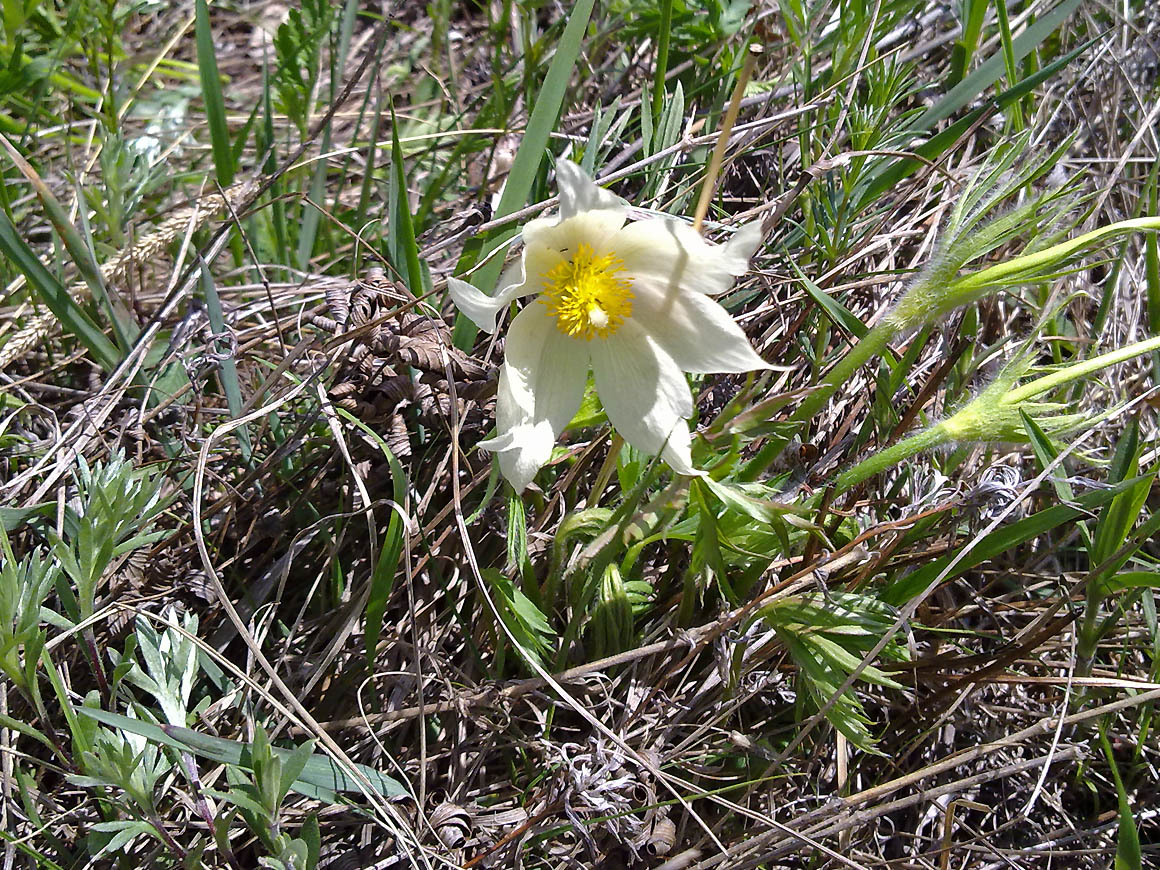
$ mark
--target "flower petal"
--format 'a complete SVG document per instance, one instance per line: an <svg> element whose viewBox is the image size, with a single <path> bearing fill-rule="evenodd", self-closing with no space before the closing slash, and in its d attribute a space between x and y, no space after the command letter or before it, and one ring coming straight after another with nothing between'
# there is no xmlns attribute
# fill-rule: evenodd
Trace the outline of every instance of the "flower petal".
<svg viewBox="0 0 1160 870"><path fill-rule="evenodd" d="M479 447L497 453L501 472L517 492L522 492L532 481L539 470L551 457L552 449L556 439L547 420L537 423L529 423L518 426L497 437L479 443Z"/></svg>
<svg viewBox="0 0 1160 870"><path fill-rule="evenodd" d="M555 321L544 304L533 303L524 308L513 321L507 333L504 364L502 374L508 377L507 397L501 392L497 409L497 422L502 431L528 419L549 421L557 436L577 412L586 385L588 366L588 343L566 336L556 329Z"/></svg>
<svg viewBox="0 0 1160 870"><path fill-rule="evenodd" d="M481 329L489 333L495 332L497 316L515 299L542 291L542 276L556 266L563 259L561 254L541 244L528 244L519 259L504 272L498 284L500 288L494 296L490 296L468 283L456 278L448 277L448 289L455 305Z"/></svg>
<svg viewBox="0 0 1160 870"><path fill-rule="evenodd" d="M556 171L560 203L560 215L564 220L586 211L608 209L624 211L626 207L624 200L609 191L599 187L587 173L572 161L562 159L557 162Z"/></svg>
<svg viewBox="0 0 1160 870"><path fill-rule="evenodd" d="M625 322L615 334L591 343L591 355L597 390L610 421L619 434L632 445L650 454L659 453L676 473L693 475L699 473L693 468L690 452L690 434L687 422L693 411L692 397L686 380L675 362L634 319Z"/></svg>
<svg viewBox="0 0 1160 870"><path fill-rule="evenodd" d="M633 318L672 358L682 371L696 373L738 373L772 368L752 348L744 332L723 307L711 298L701 293L671 294L658 289L647 279L634 280Z"/></svg>
<svg viewBox="0 0 1160 870"><path fill-rule="evenodd" d="M498 436L479 445L500 453L501 469L517 490L525 488L537 471L550 457L552 445L579 408L587 378L588 350L585 342L565 336L557 330L546 306L534 303L524 308L513 321L507 333L505 356L498 387L496 415Z"/></svg>
<svg viewBox="0 0 1160 870"><path fill-rule="evenodd" d="M656 286L671 294L694 292L716 296L731 289L735 278L748 272L750 258L762 242L761 224L757 222L748 224L738 230L730 241L723 245L710 245L691 226L670 218L637 221L623 228L610 243L615 254L622 259L628 272L650 280Z"/></svg>
<svg viewBox="0 0 1160 870"><path fill-rule="evenodd" d="M748 269L748 265L754 255L762 246L764 239L763 221L753 221L738 228L725 244L728 256L732 262L744 263L744 269L738 274L744 274Z"/></svg>
<svg viewBox="0 0 1160 870"><path fill-rule="evenodd" d="M447 281L449 293L456 307L481 329L489 333L495 332L498 313L514 300L519 293L510 292L520 286L514 284L494 296L489 296L470 284L457 278L449 277Z"/></svg>
<svg viewBox="0 0 1160 870"><path fill-rule="evenodd" d="M615 244L615 240L624 225L627 216L625 212L612 210L586 211L552 225L538 228L530 236L525 232L525 238L529 240L529 249L534 246L541 246L563 256L573 257L581 244L586 244L598 252L605 253Z"/></svg>

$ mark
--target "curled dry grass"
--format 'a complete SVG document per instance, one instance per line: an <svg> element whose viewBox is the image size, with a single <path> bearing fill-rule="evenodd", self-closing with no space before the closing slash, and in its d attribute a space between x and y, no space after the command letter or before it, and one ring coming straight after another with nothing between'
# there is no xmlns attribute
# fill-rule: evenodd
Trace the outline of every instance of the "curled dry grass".
<svg viewBox="0 0 1160 870"><path fill-rule="evenodd" d="M1039 329L1036 363L1057 363L1149 335L1147 242L1136 236L1050 282L991 297L891 342L892 365L861 368L761 475L818 530L763 566L736 600L690 578L697 554L673 529L689 496L677 481L629 499L605 428L578 428L567 437L550 485L521 502L507 498L475 442L487 435L501 340L456 348L442 286L466 247L550 205L546 175L533 182L533 206L497 220L486 209L509 167L546 59L563 29L561 10L451 8L435 3L356 18L334 69L313 83L316 110L302 121L272 114L273 149L246 124L266 96L259 51L279 51L253 22L260 9L214 8L211 19L230 132L244 137L237 186L220 192L198 102L168 134L170 182L152 185L128 226L138 242L94 226L102 279L140 327L115 370L105 371L57 326L10 268L1 351L7 395L3 492L16 553L30 552L73 495L77 456L94 465L119 450L161 474L168 503L157 539L110 562L85 625L49 640L70 705L94 690L98 708L123 715L130 708L105 652L180 612L196 614L199 670L187 724L193 731L250 744L259 725L282 747L316 740L314 752L351 771L356 762L406 784L406 797L387 796L354 772L344 800L289 795L274 815L296 837L317 819L319 866L880 867L1108 866L1126 838L1121 793L1147 856L1154 836L1156 620L1150 593L1133 593L1085 666L1077 656L1078 628L1094 565L1082 543L1103 504L1093 500L1129 418L1139 417L1140 473L1156 469L1153 360L1144 357L1074 396L1085 414L1132 402L1066 443L1057 476L1030 449L968 445L914 461L834 499L820 496L838 471L969 399L1017 342ZM1065 217L1080 231L1144 213L1157 159L1156 13L1138 3L1131 21L1084 3L1035 48L1040 67L1089 39L1094 44L1023 98L987 114L870 200L857 199L869 166L892 166L923 143L904 124L944 100L963 29L941 6L876 3L862 35L827 32L828 13L795 36L790 5L753 8L739 34L722 35L697 57L680 40L706 38L677 8L668 84L682 83L685 104L668 143L647 142L638 117L652 95L655 49L633 26L647 9L602 8L593 19L551 148L598 147L600 178L640 207L690 213L743 36L756 28L767 45L733 134L710 228L765 218L771 236L729 303L762 355L778 367L767 381L708 377L698 395L703 432L739 397L761 423L783 422L858 328L878 324L930 258L957 194L1000 144L1027 130L1029 160L1072 138L1052 169L1088 197ZM71 719L50 691L47 719L6 682L0 712L52 736L45 747L11 726L2 733L7 861L80 863L102 843L95 826L138 815L116 787L84 782ZM860 751L831 726L776 626L752 617L777 604L879 589L947 556L969 561L894 603L904 617L884 636L910 653L875 664L902 689L857 683L875 745ZM222 799L234 775L213 755L185 753L156 791L158 836L138 837L116 861L252 866L271 846ZM591 605L579 570L616 536L631 543L656 530L673 533L640 549L632 576L650 588L619 649L566 627ZM110 182L96 173L102 140L69 113L63 127L19 144L74 221L76 189L64 167L109 199ZM389 202L393 126L384 94L393 94L408 210L420 217L415 252L430 276L399 275L405 247ZM519 586L547 614L552 632L537 671L521 663L504 629ZM196 59L185 9L145 15L124 45L165 33L170 59ZM44 210L25 182L9 173L8 209L38 254L52 249ZM1079 506L1065 520L994 550L994 534L1068 504ZM562 520L622 508L604 539L566 538ZM1002 27L989 17L974 58L1003 55ZM1009 21L1016 37L1050 9L1032 2ZM138 96L175 87L176 72L152 70ZM802 84L807 49L818 83L834 64L846 72L824 87ZM914 65L915 89L882 73L890 62ZM121 138L142 135L146 118L125 113ZM952 112L943 126L982 106L988 89ZM317 235L301 259L293 242L309 225ZM1019 253L1027 239L1014 235L991 259ZM78 279L68 292L83 307L91 285ZM752 460L768 441L742 446Z"/></svg>

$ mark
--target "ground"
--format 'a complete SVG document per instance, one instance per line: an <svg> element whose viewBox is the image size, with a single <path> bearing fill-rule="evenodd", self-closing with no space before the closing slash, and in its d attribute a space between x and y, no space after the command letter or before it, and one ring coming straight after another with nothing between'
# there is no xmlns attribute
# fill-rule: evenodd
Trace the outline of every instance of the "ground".
<svg viewBox="0 0 1160 870"><path fill-rule="evenodd" d="M5 3L0 80L0 280L0 789L5 866L708 868L1127 868L1151 866L1158 851L1155 703L1160 697L1157 387L1160 370L1160 139L1160 14L1153 3L683 0L550 3L157 2ZM750 267L716 297L770 369L689 375L692 475L678 474L610 422L594 380L530 486L517 493L481 442L497 433L497 398L521 353L506 311L494 335L478 330L449 297L452 276L492 294L505 266L522 262L529 219L557 217L569 159L627 204L629 221L691 220L714 247L748 224L761 229ZM664 397L642 388L641 418Z"/></svg>

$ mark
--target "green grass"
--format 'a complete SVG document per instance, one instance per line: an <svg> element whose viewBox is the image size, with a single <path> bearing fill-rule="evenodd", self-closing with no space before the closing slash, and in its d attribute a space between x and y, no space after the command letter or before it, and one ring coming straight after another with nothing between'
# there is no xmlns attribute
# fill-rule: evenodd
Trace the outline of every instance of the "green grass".
<svg viewBox="0 0 1160 870"><path fill-rule="evenodd" d="M312 0L299 6L6 2L0 56L0 278L5 288L0 341L0 809L6 866L81 867L669 867L1145 867L1156 860L1154 701L1160 664L1156 384L1160 324L1156 144L1146 130L1160 87L1148 47L1160 39L1146 0L1108 8L1072 1L1004 4L787 0L757 9L742 0L625 0L560 7L513 0L368 11L355 2ZM450 304L449 276L491 292L521 250L520 228L555 211L557 161L570 158L631 204L634 218L692 215L750 45L762 47L713 187L704 228L715 243L747 221L766 221L765 243L722 302L773 370L743 375L694 375L693 461L708 476L683 478L612 431L594 386L529 490L516 494L478 443L495 433L495 384L508 336L482 334Z"/></svg>

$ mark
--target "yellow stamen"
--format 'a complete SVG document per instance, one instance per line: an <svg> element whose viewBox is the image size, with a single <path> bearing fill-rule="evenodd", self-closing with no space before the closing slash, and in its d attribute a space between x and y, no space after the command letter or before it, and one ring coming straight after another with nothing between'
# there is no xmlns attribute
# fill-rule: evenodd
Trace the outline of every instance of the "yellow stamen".
<svg viewBox="0 0 1160 870"><path fill-rule="evenodd" d="M633 295L629 278L617 277L624 269L623 262L612 253L597 257L592 247L580 243L573 258L558 265L542 276L544 281L544 290L540 298L556 321L557 329L562 333L571 337L590 340L596 335L605 338L615 333L625 319L631 316Z"/></svg>

